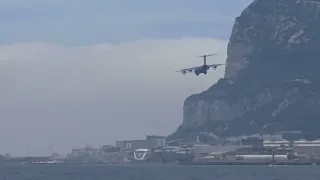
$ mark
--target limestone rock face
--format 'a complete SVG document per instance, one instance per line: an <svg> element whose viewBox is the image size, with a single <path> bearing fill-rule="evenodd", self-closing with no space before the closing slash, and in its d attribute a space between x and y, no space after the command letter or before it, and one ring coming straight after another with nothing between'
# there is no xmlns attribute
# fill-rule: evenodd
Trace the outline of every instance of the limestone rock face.
<svg viewBox="0 0 320 180"><path fill-rule="evenodd" d="M255 0L236 18L228 46L228 55L226 63L225 77L206 91L199 94L192 95L185 100L184 105L183 123L171 137L177 137L196 132L208 132L221 136L233 136L257 133L273 132L283 130L302 130L306 138L315 138L320 137L320 125L320 26L320 0Z"/></svg>
<svg viewBox="0 0 320 180"><path fill-rule="evenodd" d="M241 16L237 17L234 24L228 47L228 56L225 76L226 78L235 77L240 71L248 66L250 62L248 56L259 51L268 51L271 53L281 53L293 51L298 51L302 48L308 47L310 51L319 49L313 45L319 43L320 10L320 0L256 0L242 12Z"/></svg>

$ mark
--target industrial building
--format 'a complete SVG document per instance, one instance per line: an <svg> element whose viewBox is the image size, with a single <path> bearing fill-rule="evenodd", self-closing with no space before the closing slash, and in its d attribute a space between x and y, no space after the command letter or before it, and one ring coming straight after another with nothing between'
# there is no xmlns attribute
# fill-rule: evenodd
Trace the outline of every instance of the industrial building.
<svg viewBox="0 0 320 180"><path fill-rule="evenodd" d="M157 147L162 147L166 146L166 137L162 136L151 135L147 135L145 140L132 140L120 141L116 141L116 147L119 147L121 150L122 151L132 152L138 149L151 149Z"/></svg>
<svg viewBox="0 0 320 180"><path fill-rule="evenodd" d="M236 149L246 148L250 148L253 146L249 145L233 145L229 144L221 145L209 145L205 144L201 145L200 144L198 145L194 145L192 148L192 152L195 160L197 160L205 157L206 158L210 158L211 156L215 156L224 154L230 152L238 150Z"/></svg>
<svg viewBox="0 0 320 180"><path fill-rule="evenodd" d="M68 154L68 161L82 163L88 163L97 162L99 161L101 156L100 153L99 149L93 148L89 146L87 146L83 148L73 148L70 154Z"/></svg>
<svg viewBox="0 0 320 180"><path fill-rule="evenodd" d="M166 137L162 136L151 135L147 135L145 140L130 140L120 141L116 141L116 148L117 146L120 150L122 154L122 155L125 159L132 160L134 159L134 152L137 150L145 149L150 150L159 147L165 147L166 145Z"/></svg>
<svg viewBox="0 0 320 180"><path fill-rule="evenodd" d="M289 147L293 149L293 151L297 152L298 154L313 155L319 157L320 157L320 140L308 141L301 139L302 140L292 141L285 140L277 141L269 141L267 140L263 142L265 148L266 147L274 148L285 147Z"/></svg>
<svg viewBox="0 0 320 180"><path fill-rule="evenodd" d="M280 139L284 139L290 141L297 141L303 138L303 135L301 131L281 131L277 133L276 134L282 138Z"/></svg>
<svg viewBox="0 0 320 180"><path fill-rule="evenodd" d="M124 159L120 151L120 148L113 146L107 145L109 146L103 146L99 148L93 148L89 146L87 146L83 148L73 148L67 159L68 162L81 163L120 163L124 161Z"/></svg>
<svg viewBox="0 0 320 180"><path fill-rule="evenodd" d="M247 137L249 138L241 139L240 141L240 145L244 145L251 146L254 148L258 148L263 147L263 144L264 140L260 138L254 137Z"/></svg>

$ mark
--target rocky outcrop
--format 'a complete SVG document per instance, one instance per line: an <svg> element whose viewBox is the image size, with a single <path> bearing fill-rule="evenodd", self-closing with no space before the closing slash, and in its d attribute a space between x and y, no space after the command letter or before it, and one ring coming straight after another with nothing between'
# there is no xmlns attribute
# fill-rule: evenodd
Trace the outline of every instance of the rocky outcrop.
<svg viewBox="0 0 320 180"><path fill-rule="evenodd" d="M228 47L228 58L224 78L204 92L190 96L185 101L184 106L183 123L171 137L183 136L189 133L200 132L210 132L220 136L233 136L254 133L273 132L283 130L302 130L306 138L315 138L320 137L320 130L315 127L320 127L320 38L320 0L256 0L247 7L235 21Z"/></svg>
<svg viewBox="0 0 320 180"><path fill-rule="evenodd" d="M225 78L236 77L239 72L240 71L248 66L250 62L248 56L261 51L267 51L274 54L279 53L298 51L307 47L310 48L309 51L314 50L318 50L317 46L319 42L320 10L320 0L256 0L247 8L242 12L241 16L237 17L234 25L228 47L228 54Z"/></svg>

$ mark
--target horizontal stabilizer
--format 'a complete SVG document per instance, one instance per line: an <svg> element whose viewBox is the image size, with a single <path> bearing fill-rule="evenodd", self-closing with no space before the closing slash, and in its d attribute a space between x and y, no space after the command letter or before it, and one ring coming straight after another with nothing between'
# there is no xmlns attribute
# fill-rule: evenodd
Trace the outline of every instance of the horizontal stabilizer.
<svg viewBox="0 0 320 180"><path fill-rule="evenodd" d="M210 56L219 55L216 53L214 54L207 54L200 56L197 57L197 58Z"/></svg>

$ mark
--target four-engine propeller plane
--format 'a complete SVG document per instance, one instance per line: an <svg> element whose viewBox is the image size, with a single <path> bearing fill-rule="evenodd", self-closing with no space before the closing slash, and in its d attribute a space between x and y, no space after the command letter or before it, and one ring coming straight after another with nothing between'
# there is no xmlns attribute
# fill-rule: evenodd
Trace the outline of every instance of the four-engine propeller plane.
<svg viewBox="0 0 320 180"><path fill-rule="evenodd" d="M207 65L206 62L207 59L205 59L209 56L218 55L216 54L206 54L208 55L203 55L198 57L198 58L203 57L204 59L204 64L201 66L189 68L183 69L182 69L175 72L180 72L184 75L186 75L186 73L190 73L194 72L197 76L202 73L205 74L207 74L207 71L211 68L215 69L219 66L224 65L226 64L215 64Z"/></svg>

